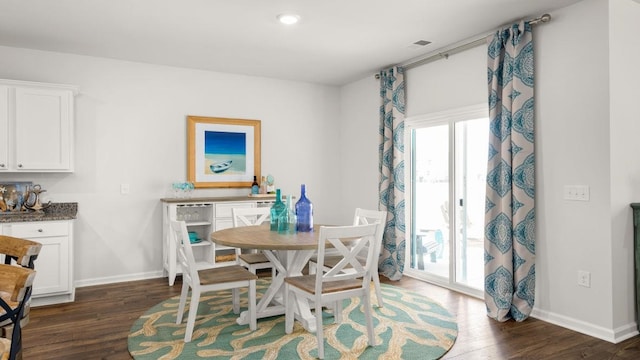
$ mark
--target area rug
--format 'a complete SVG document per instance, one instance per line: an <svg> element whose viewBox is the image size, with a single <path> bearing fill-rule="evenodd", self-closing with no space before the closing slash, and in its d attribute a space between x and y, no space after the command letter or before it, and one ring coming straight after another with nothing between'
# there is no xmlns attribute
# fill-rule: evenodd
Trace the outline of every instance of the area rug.
<svg viewBox="0 0 640 360"><path fill-rule="evenodd" d="M187 313L182 324L175 325L179 295L156 305L135 321L128 337L128 349L134 360L183 359L317 359L317 346L315 334L307 332L296 320L292 334L285 334L284 316L259 319L256 331L250 331L247 325L239 325L235 322L237 315L232 312L231 291L220 291L202 294L191 343L183 343ZM424 296L391 285L381 284L385 307L373 306L373 310L376 346L368 346L364 316L359 298L346 299L343 304L343 320L341 324L334 324L332 313L324 312L325 359L439 359L454 345L458 331L455 318L439 304ZM258 299L269 285L269 279L259 279L257 285ZM246 309L246 293L241 293L241 310ZM372 301L375 305L375 296L372 285Z"/></svg>

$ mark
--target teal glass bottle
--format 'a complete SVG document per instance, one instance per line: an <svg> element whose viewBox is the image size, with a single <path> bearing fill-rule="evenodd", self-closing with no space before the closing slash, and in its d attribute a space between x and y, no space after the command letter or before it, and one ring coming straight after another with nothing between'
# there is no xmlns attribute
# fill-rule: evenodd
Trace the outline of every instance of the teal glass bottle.
<svg viewBox="0 0 640 360"><path fill-rule="evenodd" d="M295 206L295 210L297 218L297 226L296 228L298 232L309 232L313 231L313 206L310 200L306 196L306 188L305 184L301 184L301 197L297 202Z"/></svg>
<svg viewBox="0 0 640 360"><path fill-rule="evenodd" d="M284 204L281 199L281 190L276 188L276 197L275 202L271 208L270 213L270 231L278 231L278 221L281 214L286 208Z"/></svg>
<svg viewBox="0 0 640 360"><path fill-rule="evenodd" d="M297 216L295 210L295 206L293 202L292 197L290 194L288 197L288 206L287 211L288 217L287 222L288 220L288 234L295 234L297 231Z"/></svg>
<svg viewBox="0 0 640 360"><path fill-rule="evenodd" d="M296 234L297 218L294 208L291 195L287 195L286 208L281 214L278 220L278 233L283 234Z"/></svg>

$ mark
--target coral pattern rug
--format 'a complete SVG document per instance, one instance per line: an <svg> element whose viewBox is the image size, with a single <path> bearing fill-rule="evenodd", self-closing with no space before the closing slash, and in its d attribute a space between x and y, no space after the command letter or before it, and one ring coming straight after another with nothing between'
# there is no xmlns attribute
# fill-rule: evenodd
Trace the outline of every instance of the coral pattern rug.
<svg viewBox="0 0 640 360"><path fill-rule="evenodd" d="M236 325L237 315L232 312L231 291L219 291L202 294L191 343L183 343L187 312L181 325L175 325L179 296L174 297L152 307L133 324L128 339L128 350L135 360L216 358L221 359L312 359L317 357L316 334L307 332L297 321L290 335L284 333L284 316L259 319L257 331L250 331L247 325ZM454 345L458 332L455 318L442 306L426 297L391 285L381 284L385 307L377 308L374 292L372 298L376 346L371 347L367 345L366 327L359 297L344 301L342 324L334 324L331 313L324 313L325 359L439 359ZM259 279L257 283L258 299L268 286L269 279ZM241 310L246 309L246 293L241 293Z"/></svg>

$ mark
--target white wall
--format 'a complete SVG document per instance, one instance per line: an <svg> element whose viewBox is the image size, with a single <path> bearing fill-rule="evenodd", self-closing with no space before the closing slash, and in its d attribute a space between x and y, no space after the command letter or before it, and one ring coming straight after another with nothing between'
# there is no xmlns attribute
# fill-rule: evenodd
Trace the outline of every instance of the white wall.
<svg viewBox="0 0 640 360"><path fill-rule="evenodd" d="M314 204L315 221L326 223L350 222L352 215L343 220L335 210L339 206L340 170L335 161L340 155L335 127L339 125L339 88L305 83L200 71L64 54L0 47L0 78L79 85L80 93L76 100L76 172L69 174L0 174L0 181L15 180L29 180L40 183L54 202L79 202L79 213L75 225L75 269L76 283L81 285L158 276L162 271L161 214L160 198L167 197L170 182L186 179L186 115L256 119L262 120L262 172L273 174L284 194L299 195L301 183L306 183L309 197ZM248 194L248 189L211 189L204 191L196 191L196 195L219 196ZM130 184L131 195L120 195L121 183Z"/></svg>
<svg viewBox="0 0 640 360"><path fill-rule="evenodd" d="M633 242L629 203L640 200L640 165L636 158L638 126L637 111L639 70L632 65L638 63L638 4L629 0L586 0L569 7L551 11L551 23L536 26L534 30L536 79L536 155L537 159L536 300L533 316L613 342L636 334L634 314L632 246ZM485 48L479 47L407 71L407 116L415 116L485 102L487 97ZM351 115L344 121L363 125L372 114L360 108L369 106L378 95L377 84L365 79L342 88L342 113ZM591 201L585 202L563 200L564 185L589 185ZM591 288L576 285L578 270L590 271ZM345 152L353 151L361 142L345 143ZM351 129L342 135L347 138L357 138L358 131ZM352 204L362 199L367 195L353 194ZM370 161L377 153L371 152L364 161Z"/></svg>
<svg viewBox="0 0 640 360"><path fill-rule="evenodd" d="M344 205L341 209L341 216L347 218L353 216L353 209L357 207L368 209L378 209L379 159L378 150L380 138L379 131L380 120L379 118L380 98L370 95L379 93L379 81L372 76L345 86L341 88L341 115L342 121L340 135L340 146L341 152L339 160L341 165L341 201Z"/></svg>
<svg viewBox="0 0 640 360"><path fill-rule="evenodd" d="M537 251L536 316L604 338L613 338L611 319L612 310L611 295L611 223L609 213L610 186L609 179L609 139L608 18L607 1L588 0L554 12L552 22L536 28L536 101L538 180L537 195ZM590 186L590 202L581 202L563 200L563 186L577 184ZM577 286L578 270L590 271L591 275L591 288Z"/></svg>

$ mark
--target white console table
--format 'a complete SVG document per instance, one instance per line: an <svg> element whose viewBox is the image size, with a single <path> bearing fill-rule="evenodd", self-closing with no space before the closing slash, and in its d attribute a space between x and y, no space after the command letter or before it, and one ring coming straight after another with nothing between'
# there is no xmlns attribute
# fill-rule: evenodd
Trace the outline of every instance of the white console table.
<svg viewBox="0 0 640 360"><path fill-rule="evenodd" d="M181 274L181 269L177 260L176 247L170 228L170 222L174 220L185 220L189 232L195 232L201 241L193 244L194 256L200 269L212 268L217 266L226 265L234 262L235 248L217 245L211 241L210 235L212 232L232 227L233 225L231 209L243 207L271 207L275 200L275 195L264 197L251 197L247 196L231 197L183 198L165 198L161 199L163 206L163 274L168 277L169 285L173 286L177 274Z"/></svg>

